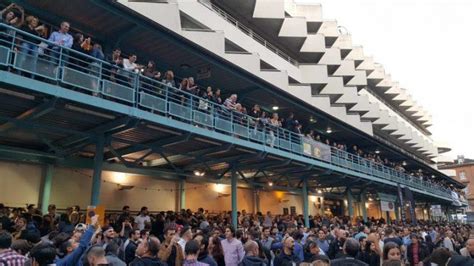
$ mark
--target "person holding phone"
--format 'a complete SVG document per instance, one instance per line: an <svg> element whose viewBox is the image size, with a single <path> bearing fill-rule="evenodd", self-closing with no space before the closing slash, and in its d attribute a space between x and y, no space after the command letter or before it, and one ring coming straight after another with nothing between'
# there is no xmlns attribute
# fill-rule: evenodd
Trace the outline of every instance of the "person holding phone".
<svg viewBox="0 0 474 266"><path fill-rule="evenodd" d="M89 226L82 236L80 241L75 241L72 237L63 242L59 245L59 249L66 254L63 258L56 260L55 263L57 266L76 265L86 250L97 228L100 228L99 221L99 216L92 212L88 215L95 214L90 218L91 222Z"/></svg>

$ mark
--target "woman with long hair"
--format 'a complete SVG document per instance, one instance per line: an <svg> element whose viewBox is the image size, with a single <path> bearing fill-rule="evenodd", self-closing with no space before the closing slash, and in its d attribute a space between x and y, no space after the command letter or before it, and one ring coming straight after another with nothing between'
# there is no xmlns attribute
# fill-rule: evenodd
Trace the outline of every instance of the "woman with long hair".
<svg viewBox="0 0 474 266"><path fill-rule="evenodd" d="M219 240L218 236L213 236L211 237L210 237L208 249L209 254L213 257L213 259L217 262L218 266L225 266L224 253L220 240Z"/></svg>
<svg viewBox="0 0 474 266"><path fill-rule="evenodd" d="M380 264L380 256L376 249L376 244L372 241L367 239L366 243L365 248L360 257L360 260L364 261L366 263L371 266L379 266Z"/></svg>

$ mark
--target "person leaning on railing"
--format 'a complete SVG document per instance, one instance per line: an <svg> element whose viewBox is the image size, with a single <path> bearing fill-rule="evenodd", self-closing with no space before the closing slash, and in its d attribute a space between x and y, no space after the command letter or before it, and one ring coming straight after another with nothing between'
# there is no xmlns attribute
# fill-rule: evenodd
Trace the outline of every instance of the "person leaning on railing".
<svg viewBox="0 0 474 266"><path fill-rule="evenodd" d="M73 37L68 33L70 28L70 23L66 21L62 21L60 25L60 29L58 31L54 31L47 40L55 44L51 47L51 50L52 54L50 55L54 64L56 64L59 62L60 52L61 47L71 48L73 44ZM66 56L63 60L63 61L67 61L67 57Z"/></svg>
<svg viewBox="0 0 474 266"><path fill-rule="evenodd" d="M31 71L36 73L36 65L37 63L39 46L42 42L40 38L44 36L47 32L45 25L39 25L39 19L33 16L28 16L25 21L26 23L22 25L20 29L25 32L33 36L35 36L38 38L31 37L26 34L19 34L20 44L20 51L17 58L19 67L24 69L27 68L26 64L27 57L31 58L29 61L32 67Z"/></svg>

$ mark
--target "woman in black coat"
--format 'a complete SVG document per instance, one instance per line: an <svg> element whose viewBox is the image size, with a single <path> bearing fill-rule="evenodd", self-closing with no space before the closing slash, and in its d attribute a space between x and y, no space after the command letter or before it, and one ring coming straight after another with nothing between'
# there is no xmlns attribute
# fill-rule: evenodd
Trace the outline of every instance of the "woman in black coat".
<svg viewBox="0 0 474 266"><path fill-rule="evenodd" d="M377 253L375 243L372 241L368 240L366 243L365 249L361 254L358 259L361 260L366 263L370 266L379 266L381 261L380 259L380 255Z"/></svg>

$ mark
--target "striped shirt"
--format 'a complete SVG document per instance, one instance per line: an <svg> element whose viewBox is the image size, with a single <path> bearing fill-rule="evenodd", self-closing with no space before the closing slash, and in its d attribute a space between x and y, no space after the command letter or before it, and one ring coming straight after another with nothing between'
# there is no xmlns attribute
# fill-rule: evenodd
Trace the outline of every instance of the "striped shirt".
<svg viewBox="0 0 474 266"><path fill-rule="evenodd" d="M13 250L11 249L5 249L7 250L0 251L0 265L4 266L22 266L25 264L26 258L25 256L19 254Z"/></svg>

